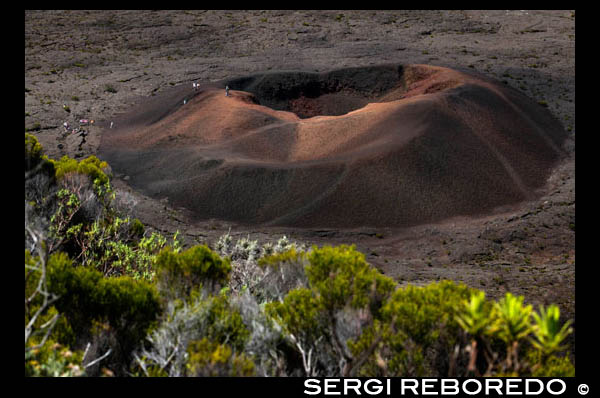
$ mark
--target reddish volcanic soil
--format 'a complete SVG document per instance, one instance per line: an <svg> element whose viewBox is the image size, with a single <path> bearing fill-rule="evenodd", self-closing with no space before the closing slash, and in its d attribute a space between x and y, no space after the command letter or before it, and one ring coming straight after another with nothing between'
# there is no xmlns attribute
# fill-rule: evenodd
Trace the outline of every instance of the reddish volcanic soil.
<svg viewBox="0 0 600 398"><path fill-rule="evenodd" d="M213 218L250 225L341 228L368 226L404 227L434 222L461 215L483 215L500 206L514 204L535 198L551 170L565 154L560 148L567 134L547 109L498 82L475 74L422 65L390 65L378 67L346 69L320 73L272 73L208 85L196 90L178 87L114 119L115 126L103 134L99 155L108 161L115 172L129 175L129 185L153 197L167 197L170 203L190 210L198 221ZM307 117L300 119L295 113L270 108L260 103L269 103L284 109L301 109ZM222 88L229 84L232 88L228 97ZM238 86L254 92L232 90Z"/></svg>

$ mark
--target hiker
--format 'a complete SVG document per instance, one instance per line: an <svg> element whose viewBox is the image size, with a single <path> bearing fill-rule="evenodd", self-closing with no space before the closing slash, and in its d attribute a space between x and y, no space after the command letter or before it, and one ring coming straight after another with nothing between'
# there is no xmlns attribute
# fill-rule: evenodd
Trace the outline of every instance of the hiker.
<svg viewBox="0 0 600 398"><path fill-rule="evenodd" d="M63 126L65 130L65 132L68 132L69 130L69 125L67 121L66 120L63 124Z"/></svg>
<svg viewBox="0 0 600 398"><path fill-rule="evenodd" d="M229 95L229 88L227 85L225 89L226 93L227 98Z"/></svg>
<svg viewBox="0 0 600 398"><path fill-rule="evenodd" d="M186 98L185 100L184 98L183 104L185 105L187 102Z"/></svg>
<svg viewBox="0 0 600 398"><path fill-rule="evenodd" d="M113 127L113 122L111 121L110 125L110 129L114 128Z"/></svg>

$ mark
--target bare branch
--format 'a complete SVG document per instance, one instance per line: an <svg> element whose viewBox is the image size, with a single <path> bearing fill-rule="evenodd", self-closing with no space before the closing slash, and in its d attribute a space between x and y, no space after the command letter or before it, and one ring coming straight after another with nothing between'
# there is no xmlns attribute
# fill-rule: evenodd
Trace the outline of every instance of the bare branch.
<svg viewBox="0 0 600 398"><path fill-rule="evenodd" d="M112 351L112 349L109 349L105 354L91 362L85 365L84 364L84 368L87 368L92 366L99 362L108 356Z"/></svg>

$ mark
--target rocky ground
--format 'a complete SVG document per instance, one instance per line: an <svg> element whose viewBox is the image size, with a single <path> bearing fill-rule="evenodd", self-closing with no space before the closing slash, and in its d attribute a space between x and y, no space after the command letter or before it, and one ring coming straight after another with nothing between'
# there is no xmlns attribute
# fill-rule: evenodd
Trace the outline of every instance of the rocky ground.
<svg viewBox="0 0 600 398"><path fill-rule="evenodd" d="M211 81L269 70L296 70L319 71L348 66L363 66L391 62L421 63L458 68L473 68L520 90L549 109L571 135L564 146L569 156L555 169L541 198L516 207L500 209L484 218L457 218L438 224L402 229L357 228L349 230L332 230L240 227L217 219L192 222L185 209L172 208L166 201L155 200L134 191L127 184L127 177L115 172L114 182L123 203L146 224L167 234L180 230L187 244L212 243L229 229L234 237L249 236L264 242L284 235L309 244L356 244L372 265L403 283L423 284L440 279L454 279L486 291L489 297L498 298L507 291L524 295L529 303L558 303L565 318L575 319L575 11L271 11L25 11L25 128L37 136L49 157L84 157L97 152L102 131L116 115L127 111L131 105L174 85ZM79 119L94 119L85 137L63 131L63 121L76 126Z"/></svg>

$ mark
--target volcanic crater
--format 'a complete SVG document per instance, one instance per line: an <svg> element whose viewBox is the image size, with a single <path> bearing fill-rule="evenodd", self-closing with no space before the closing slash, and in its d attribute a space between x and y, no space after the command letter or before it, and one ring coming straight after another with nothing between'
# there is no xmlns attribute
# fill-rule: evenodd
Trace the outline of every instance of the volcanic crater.
<svg viewBox="0 0 600 398"><path fill-rule="evenodd" d="M145 100L113 120L114 127L103 132L98 154L119 174L127 175L131 186L152 197L167 198L173 205L190 209L197 219L217 219L250 225L353 228L359 226L380 226L401 227L433 222L456 216L474 216L486 214L502 206L517 204L540 196L551 170L564 155L561 146L567 135L562 126L545 108L512 88L476 72L427 65L390 64L367 67L338 69L324 72L283 71L262 73L205 84L194 90L191 83L173 87ZM225 96L225 86L230 87L229 96Z"/></svg>

